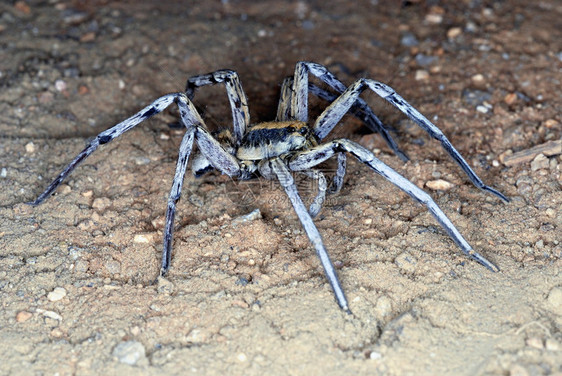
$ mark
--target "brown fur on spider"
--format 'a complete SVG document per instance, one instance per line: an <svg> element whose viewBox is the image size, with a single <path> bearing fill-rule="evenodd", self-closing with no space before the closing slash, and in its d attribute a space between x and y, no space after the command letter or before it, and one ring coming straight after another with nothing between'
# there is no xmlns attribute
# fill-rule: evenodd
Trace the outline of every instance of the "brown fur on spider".
<svg viewBox="0 0 562 376"><path fill-rule="evenodd" d="M285 79L282 85L281 96L275 121L251 125L246 97L236 72L227 69L188 78L186 92L164 95L131 117L101 133L76 157L31 205L37 205L49 197L72 170L101 145L109 142L175 102L179 109L181 123L187 129L180 146L178 161L167 208L160 276L165 275L170 267L172 244L173 225L177 201L179 200L190 154L195 142L199 150L192 163L194 174L200 175L214 169L233 178L248 179L257 175L270 179L277 179L283 187L319 257L338 304L345 311L350 313L348 302L313 219L318 214L327 193L336 193L341 189L346 168L346 155L351 155L425 206L466 255L493 271L499 271L497 267L473 249L429 195L378 159L365 147L346 139L338 139L325 143L320 143L334 128L346 113L351 113L363 121L367 127L381 135L392 150L403 160L408 160L391 137L388 130L359 95L366 89L373 91L406 115L439 142L478 188L490 192L507 202L507 198L500 192L484 184L446 137L439 129L387 85L370 79L361 78L347 87L322 65L310 62L298 62L293 76ZM191 101L197 88L224 82L232 111L233 123L232 132L223 132L215 138L209 131ZM311 206L306 209L291 175L292 171L301 172L318 181L319 190ZM330 101L330 105L313 121L308 120L308 94ZM323 173L312 168L334 156L337 156L337 170L329 188ZM325 90L309 82L310 73L332 89Z"/></svg>

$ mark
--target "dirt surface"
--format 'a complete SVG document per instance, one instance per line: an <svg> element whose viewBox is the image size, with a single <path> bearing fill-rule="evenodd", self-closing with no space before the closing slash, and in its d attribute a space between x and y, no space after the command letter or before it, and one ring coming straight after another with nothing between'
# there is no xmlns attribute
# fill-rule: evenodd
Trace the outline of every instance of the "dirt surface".
<svg viewBox="0 0 562 376"><path fill-rule="evenodd" d="M0 4L0 305L0 375L178 374L401 375L545 375L562 373L562 225L561 134L562 4L557 1L408 1L318 1L114 2L108 1L5 1ZM225 68L237 69L248 97L253 122L274 119L281 81L300 59L323 63L348 85L360 77L371 77L387 83L436 123L486 182L512 198L508 205L474 187L435 140L371 93L363 95L385 122L397 129L396 139L411 161L404 163L354 118L346 118L335 134L359 141L413 182L429 191L470 243L502 269L496 274L467 259L423 207L355 161L350 161L343 191L329 199L316 222L338 271L354 315L347 315L338 308L315 253L279 186L263 181L239 184L214 172L199 179L188 175L177 215L172 267L167 278L153 283L158 276L164 213L183 131L177 127L176 109L156 116L95 153L76 170L48 201L37 207L27 206L94 135L131 115L162 94L182 90L188 76ZM230 126L230 112L223 86L201 89L194 100L211 128ZM550 141L550 152L519 159L520 154ZM236 219L259 208L262 216L245 222ZM327 104L315 101L311 112L316 115ZM243 201L240 192L249 188L255 197ZM304 197L311 194L302 180Z"/></svg>

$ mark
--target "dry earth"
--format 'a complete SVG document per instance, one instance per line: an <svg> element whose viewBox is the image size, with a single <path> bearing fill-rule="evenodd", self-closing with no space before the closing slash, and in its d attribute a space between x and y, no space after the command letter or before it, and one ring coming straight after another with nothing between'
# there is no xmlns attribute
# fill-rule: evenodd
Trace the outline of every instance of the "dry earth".
<svg viewBox="0 0 562 376"><path fill-rule="evenodd" d="M0 3L0 375L178 374L401 375L562 375L562 222L561 139L562 4L558 1L310 1L134 2L33 0ZM360 77L371 77L390 84L443 130L484 181L512 198L508 205L474 187L435 141L374 95L364 95L384 121L396 128L399 143L412 159L403 164L382 142L350 117L336 133L362 143L388 164L431 193L469 242L502 269L494 274L464 256L424 208L356 162L351 162L343 191L330 199L316 221L351 302L352 316L338 309L318 260L281 189L263 180L239 184L215 173L196 179L188 175L177 217L172 268L167 279L153 283L158 273L164 212L181 137L174 110L163 113L102 148L77 169L49 200L37 207L27 206L94 135L137 111L164 93L183 90L186 77L222 68L237 69L248 94L253 122L274 117L280 84L300 59L323 63L348 84ZM200 90L195 99L210 127L229 126L230 112L222 86ZM260 208L262 217L244 222L235 219ZM317 102L312 111L317 114L326 104ZM302 180L304 195L311 192ZM247 189L255 196L241 196Z"/></svg>

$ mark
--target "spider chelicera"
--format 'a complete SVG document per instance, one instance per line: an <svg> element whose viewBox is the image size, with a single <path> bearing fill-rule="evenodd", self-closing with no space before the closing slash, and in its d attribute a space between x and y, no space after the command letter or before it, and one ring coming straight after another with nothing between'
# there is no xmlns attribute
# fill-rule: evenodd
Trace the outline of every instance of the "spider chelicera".
<svg viewBox="0 0 562 376"><path fill-rule="evenodd" d="M313 220L320 210L326 194L338 192L342 188L347 152L425 206L465 254L492 271L499 271L498 267L474 250L428 194L375 157L371 151L348 139L339 139L320 144L348 111L362 120L365 125L382 136L390 148L404 161L408 157L397 147L388 130L359 95L366 89L371 90L402 112L438 141L478 188L490 192L505 201L509 201L503 194L484 184L446 137L439 129L387 85L370 79L360 78L348 88L322 65L310 62L298 62L293 76L286 78L282 84L280 100L275 121L251 125L246 97L236 71L222 70L189 78L185 92L164 95L131 117L101 133L72 161L31 205L38 205L51 195L60 184L78 165L101 145L106 144L143 121L162 111L175 102L179 109L180 121L186 130L179 149L179 156L167 207L160 275L164 276L170 267L174 216L181 192L189 157L195 142L199 150L192 161L192 169L196 176L214 169L233 178L248 179L258 176L279 181L288 196L293 207L319 257L338 304L345 311L350 313L349 306L335 270ZM191 101L197 88L224 82L233 116L233 133L228 130L212 135ZM306 208L298 192L292 175L293 171L303 173L318 182L318 192L310 207ZM310 93L331 103L314 122L308 122L308 97ZM323 173L313 168L333 156L337 156L337 169L329 188ZM325 90L309 81L310 73L333 90Z"/></svg>

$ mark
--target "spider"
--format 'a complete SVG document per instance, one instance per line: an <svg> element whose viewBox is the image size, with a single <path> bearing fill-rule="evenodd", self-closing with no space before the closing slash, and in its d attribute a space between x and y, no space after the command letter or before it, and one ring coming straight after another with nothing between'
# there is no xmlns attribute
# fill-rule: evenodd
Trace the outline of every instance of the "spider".
<svg viewBox="0 0 562 376"><path fill-rule="evenodd" d="M494 272L500 269L472 248L448 218L428 194L378 159L366 148L348 139L337 139L324 143L320 143L348 112L361 119L366 126L383 137L390 149L403 160L408 159L391 137L388 128L380 121L360 95L364 90L371 90L402 112L440 143L476 186L497 196L505 202L510 201L502 193L484 184L442 132L425 117L387 85L367 78L358 79L348 88L325 67L316 63L303 61L296 64L294 76L285 78L281 86L281 94L275 120L251 125L247 101L237 73L232 70L221 70L188 78L185 92L163 95L131 117L100 133L69 164L31 205L38 205L51 195L65 178L85 159L101 145L106 144L145 120L161 112L174 102L179 107L180 123L187 128L180 145L176 169L167 205L160 276L164 276L170 268L174 217L189 159L195 142L199 151L193 158L192 168L196 177L214 169L233 178L248 179L259 176L269 179L277 179L286 193L309 239L316 251L339 306L347 313L351 313L346 297L313 218L318 214L327 193L336 193L342 188L346 167L347 154L351 155L426 207L453 240L467 256ZM218 83L225 85L232 113L233 129L211 134L191 100L197 88ZM300 172L318 182L318 193L308 209L299 195L291 172ZM329 106L311 123L308 118L308 99L309 93L329 102ZM334 156L337 156L337 169L329 188L325 175L314 167ZM329 87L331 92L308 81L310 73Z"/></svg>

